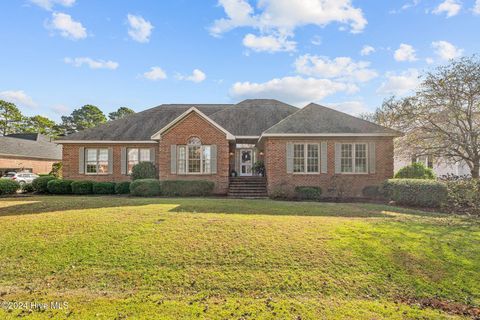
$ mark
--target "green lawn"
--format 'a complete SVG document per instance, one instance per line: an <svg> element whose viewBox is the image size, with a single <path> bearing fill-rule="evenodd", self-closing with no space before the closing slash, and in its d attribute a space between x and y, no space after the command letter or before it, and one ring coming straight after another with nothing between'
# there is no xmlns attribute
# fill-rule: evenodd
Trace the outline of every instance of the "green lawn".
<svg viewBox="0 0 480 320"><path fill-rule="evenodd" d="M180 319L189 318L212 319L452 319L463 318L456 310L463 308L472 314L480 303L480 220L429 213L373 204L341 204L281 202L264 200L192 199L143 199L123 197L78 197L41 196L37 197L0 199L0 301L68 302L68 310L6 310L0 307L0 319L15 319L19 316L36 319Z"/></svg>

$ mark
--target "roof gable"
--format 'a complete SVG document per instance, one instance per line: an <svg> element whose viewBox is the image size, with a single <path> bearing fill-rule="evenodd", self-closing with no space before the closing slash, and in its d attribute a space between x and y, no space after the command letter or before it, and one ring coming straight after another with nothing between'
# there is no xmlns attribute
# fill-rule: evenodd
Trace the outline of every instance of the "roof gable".
<svg viewBox="0 0 480 320"><path fill-rule="evenodd" d="M0 154L8 156L23 157L54 160L62 160L62 147L50 141L49 139L38 134L37 137L43 137L33 140L33 134L29 134L25 135L21 134L5 136L0 136Z"/></svg>
<svg viewBox="0 0 480 320"><path fill-rule="evenodd" d="M350 115L339 111L316 104L312 103L302 109L284 119L264 132L263 136L288 135L374 135L397 136L402 134L396 131L376 124Z"/></svg>

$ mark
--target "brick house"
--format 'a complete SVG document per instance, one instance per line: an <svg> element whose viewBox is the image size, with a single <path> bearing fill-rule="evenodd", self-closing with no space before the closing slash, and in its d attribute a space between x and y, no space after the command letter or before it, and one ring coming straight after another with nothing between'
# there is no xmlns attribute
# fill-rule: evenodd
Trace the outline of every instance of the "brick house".
<svg viewBox="0 0 480 320"><path fill-rule="evenodd" d="M0 177L7 172L13 172L26 171L38 174L46 174L51 171L53 163L62 161L62 147L52 142L50 138L40 134L34 133L24 133L22 134L12 134L5 136L0 136Z"/></svg>
<svg viewBox="0 0 480 320"><path fill-rule="evenodd" d="M63 145L63 173L65 178L105 181L121 181L130 179L131 167L141 161L150 161L155 164L160 180L207 180L215 182L215 194L251 195L275 192L278 188L291 193L296 186L320 186L325 195L341 191L350 196L360 196L364 187L379 184L393 175L393 139L400 133L313 103L301 109L275 100L251 99L232 105L163 105L87 130L63 137L56 142ZM254 163L262 160L265 165L265 177L255 177Z"/></svg>

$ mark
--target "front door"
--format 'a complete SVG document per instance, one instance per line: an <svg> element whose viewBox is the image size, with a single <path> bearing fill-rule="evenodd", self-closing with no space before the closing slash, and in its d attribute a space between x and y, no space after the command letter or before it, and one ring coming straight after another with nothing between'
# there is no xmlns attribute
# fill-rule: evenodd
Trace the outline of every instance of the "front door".
<svg viewBox="0 0 480 320"><path fill-rule="evenodd" d="M253 170L253 160L254 162L253 155L253 149L240 149L240 176L252 176Z"/></svg>

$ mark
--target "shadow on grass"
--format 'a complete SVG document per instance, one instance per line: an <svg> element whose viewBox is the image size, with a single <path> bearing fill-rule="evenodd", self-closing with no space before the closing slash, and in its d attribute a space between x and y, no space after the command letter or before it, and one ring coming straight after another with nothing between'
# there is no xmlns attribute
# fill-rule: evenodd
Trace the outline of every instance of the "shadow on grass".
<svg viewBox="0 0 480 320"><path fill-rule="evenodd" d="M398 214L405 214L434 217L439 214L378 204L364 203L341 203L276 201L265 199L252 200L242 199L214 198L136 198L125 196L46 196L0 198L0 217L5 216L45 213L72 210L82 210L121 207L135 207L147 205L174 205L175 207L168 212L185 213L210 213L289 216L325 216L355 218L391 218Z"/></svg>

